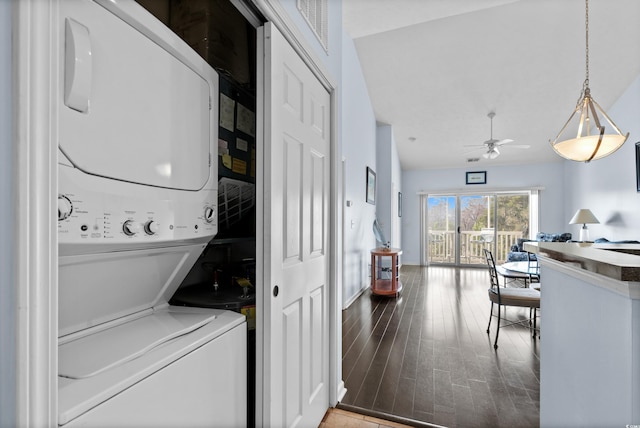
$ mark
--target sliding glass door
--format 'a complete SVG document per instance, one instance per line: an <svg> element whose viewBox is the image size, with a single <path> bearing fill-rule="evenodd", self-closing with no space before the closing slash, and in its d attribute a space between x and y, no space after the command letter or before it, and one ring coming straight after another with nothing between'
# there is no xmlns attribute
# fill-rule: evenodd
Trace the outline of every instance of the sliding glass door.
<svg viewBox="0 0 640 428"><path fill-rule="evenodd" d="M491 250L497 263L503 263L512 245L520 238L527 238L537 230L537 192L529 191L501 192L469 194L425 195L423 207L426 229L423 241L423 262L427 264L445 264L465 266L477 266L485 264L484 249Z"/></svg>

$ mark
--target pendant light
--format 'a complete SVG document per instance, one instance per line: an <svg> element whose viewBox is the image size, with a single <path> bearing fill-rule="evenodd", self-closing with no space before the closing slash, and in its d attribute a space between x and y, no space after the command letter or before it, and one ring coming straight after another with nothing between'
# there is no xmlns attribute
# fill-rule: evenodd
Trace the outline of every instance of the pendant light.
<svg viewBox="0 0 640 428"><path fill-rule="evenodd" d="M592 97L590 92L589 83L589 13L588 0L585 0L586 16L585 20L586 38L586 75L580 97L573 112L561 130L551 144L552 148L561 156L570 160L582 162L588 162L608 156L621 147L627 139L630 133L623 135L620 130ZM577 134L575 138L560 139L563 133L569 126L574 117L580 117L576 127L570 127L569 131L577 129ZM605 126L600 122L599 113L613 129L615 133L605 134Z"/></svg>

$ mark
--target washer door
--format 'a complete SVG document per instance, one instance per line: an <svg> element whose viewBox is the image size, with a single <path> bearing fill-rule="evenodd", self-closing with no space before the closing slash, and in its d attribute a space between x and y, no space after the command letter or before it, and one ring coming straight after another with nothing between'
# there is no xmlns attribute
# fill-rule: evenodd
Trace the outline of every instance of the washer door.
<svg viewBox="0 0 640 428"><path fill-rule="evenodd" d="M136 20L136 13L147 13L135 3L122 18L90 0L61 2L60 33L62 40L60 89L64 96L64 106L60 112L59 147L74 166L89 174L147 185L184 190L201 190L210 178L210 155L213 145L211 129L216 126L217 115L211 107L212 94L218 89L216 73L181 40L158 22L153 32Z"/></svg>

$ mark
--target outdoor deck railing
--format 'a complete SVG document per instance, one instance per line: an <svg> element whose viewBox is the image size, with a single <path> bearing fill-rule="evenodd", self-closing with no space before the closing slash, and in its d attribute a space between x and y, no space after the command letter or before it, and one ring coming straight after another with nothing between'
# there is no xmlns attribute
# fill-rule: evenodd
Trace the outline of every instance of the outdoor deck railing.
<svg viewBox="0 0 640 428"><path fill-rule="evenodd" d="M498 231L496 238L497 240L495 250L492 243L493 235L488 235L479 231L460 231L460 264L484 264L485 260L483 250L484 248L494 251L494 257L497 263L504 263L512 245L516 243L518 238L522 238L522 231ZM429 263L455 263L455 255L454 251L455 245L455 231L439 231L433 230L429 231L428 258Z"/></svg>

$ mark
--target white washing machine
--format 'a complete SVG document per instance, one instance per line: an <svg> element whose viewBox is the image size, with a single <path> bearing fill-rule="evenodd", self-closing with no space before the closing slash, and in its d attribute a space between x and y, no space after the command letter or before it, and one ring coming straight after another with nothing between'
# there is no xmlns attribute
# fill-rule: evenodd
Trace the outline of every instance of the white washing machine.
<svg viewBox="0 0 640 428"><path fill-rule="evenodd" d="M217 175L218 77L214 70L180 39L133 0L59 0L58 32L51 39L58 42L60 63L58 87L59 103L58 231L59 245L58 389L59 426L172 426L244 426L246 422L246 323L243 315L230 311L169 306L168 301L217 230Z"/></svg>

